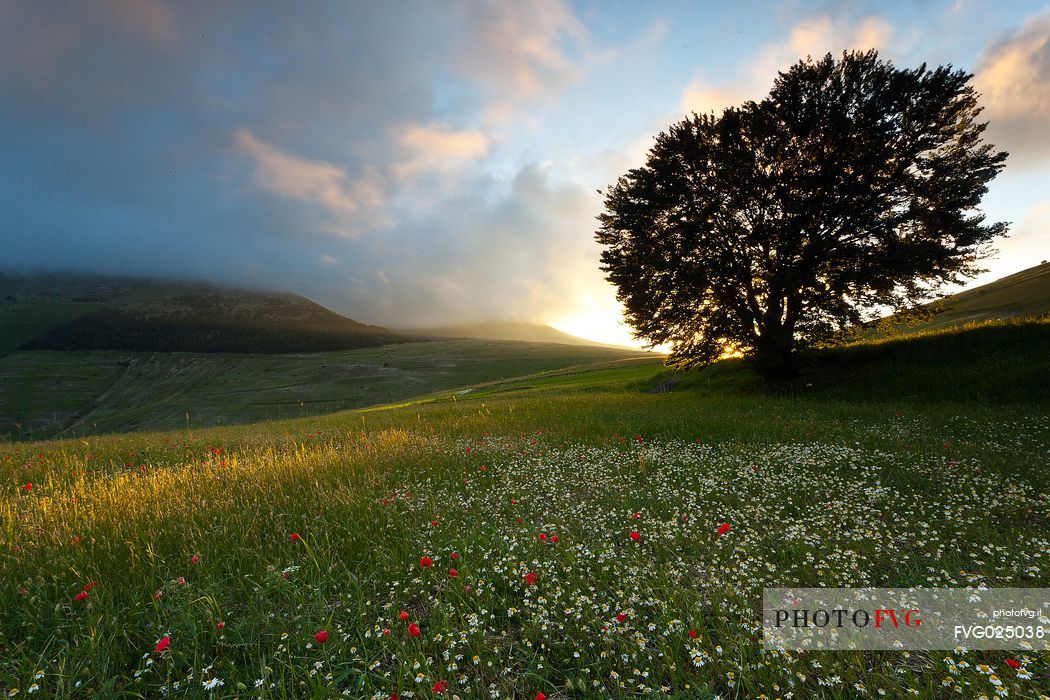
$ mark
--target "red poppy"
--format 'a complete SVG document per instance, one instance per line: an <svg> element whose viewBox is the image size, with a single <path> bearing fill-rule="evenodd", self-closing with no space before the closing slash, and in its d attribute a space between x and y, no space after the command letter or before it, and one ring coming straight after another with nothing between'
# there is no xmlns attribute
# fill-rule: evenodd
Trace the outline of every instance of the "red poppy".
<svg viewBox="0 0 1050 700"><path fill-rule="evenodd" d="M535 700L547 700L547 696L541 691L537 691L536 695L534 699Z"/></svg>
<svg viewBox="0 0 1050 700"><path fill-rule="evenodd" d="M225 622L223 621L219 621L215 627L219 630L223 630L225 627Z"/></svg>
<svg viewBox="0 0 1050 700"><path fill-rule="evenodd" d="M421 568L428 568L432 566L433 562L432 558L428 556L423 556L420 560L420 564Z"/></svg>
<svg viewBox="0 0 1050 700"><path fill-rule="evenodd" d="M450 558L454 560L458 560L460 555L455 552L450 553Z"/></svg>
<svg viewBox="0 0 1050 700"><path fill-rule="evenodd" d="M631 531L629 537L635 542L639 542L641 537L640 533L636 531Z"/></svg>
<svg viewBox="0 0 1050 700"><path fill-rule="evenodd" d="M717 530L717 535L721 536L727 534L731 529L731 525L728 523L722 523Z"/></svg>
<svg viewBox="0 0 1050 700"><path fill-rule="evenodd" d="M541 541L546 541L548 538L547 534L542 532L538 535L538 539Z"/></svg>
<svg viewBox="0 0 1050 700"><path fill-rule="evenodd" d="M616 617L617 622L618 622L622 623L626 621L628 617L626 613L625 613L620 612Z"/></svg>
<svg viewBox="0 0 1050 700"><path fill-rule="evenodd" d="M635 512L632 517L634 518L632 519L640 519L642 516L641 512Z"/></svg>
<svg viewBox="0 0 1050 700"><path fill-rule="evenodd" d="M395 692L390 695L389 700L400 700L400 695L396 692Z"/></svg>
<svg viewBox="0 0 1050 700"><path fill-rule="evenodd" d="M87 590L84 590L74 596L74 600L79 602L84 600L88 598L89 594Z"/></svg>
<svg viewBox="0 0 1050 700"><path fill-rule="evenodd" d="M1013 658L1008 658L1004 661L1009 667L1016 670L1020 668L1021 664Z"/></svg>
<svg viewBox="0 0 1050 700"><path fill-rule="evenodd" d="M690 629L688 633L690 637L690 638L695 639L697 638L697 633L694 629Z"/></svg>
<svg viewBox="0 0 1050 700"><path fill-rule="evenodd" d="M302 539L298 532L294 532L290 534L290 540L293 541L299 541Z"/></svg>
<svg viewBox="0 0 1050 700"><path fill-rule="evenodd" d="M179 578L178 576L177 583L180 585L186 585L187 582L185 578L180 576Z"/></svg>
<svg viewBox="0 0 1050 700"><path fill-rule="evenodd" d="M329 634L326 630L322 629L315 634L314 637L318 644L323 644L327 642L329 638Z"/></svg>
<svg viewBox="0 0 1050 700"><path fill-rule="evenodd" d="M527 585L531 586L536 584L538 576L535 572L530 572L526 574L523 577L526 584Z"/></svg>
<svg viewBox="0 0 1050 700"><path fill-rule="evenodd" d="M164 594L162 590L158 590L154 592L153 598L156 600L160 600L162 599Z"/></svg>
<svg viewBox="0 0 1050 700"><path fill-rule="evenodd" d="M554 543L558 543L559 541L559 537L555 535L553 536L551 536L551 541Z"/></svg>
<svg viewBox="0 0 1050 700"><path fill-rule="evenodd" d="M97 581L88 581L90 582L86 583L83 590L85 591L89 591L91 590L99 585Z"/></svg>
<svg viewBox="0 0 1050 700"><path fill-rule="evenodd" d="M382 631L383 636L390 635L392 631L388 628L384 628Z"/></svg>
<svg viewBox="0 0 1050 700"><path fill-rule="evenodd" d="M438 524L438 520L434 519L436 520L432 520L430 524L431 524L432 527L437 527L439 523Z"/></svg>
<svg viewBox="0 0 1050 700"><path fill-rule="evenodd" d="M420 636L420 629L416 623L411 623L408 627L408 632L411 637L416 637Z"/></svg>
<svg viewBox="0 0 1050 700"><path fill-rule="evenodd" d="M457 569L453 568L452 567L449 571L449 576L452 577L457 577L458 573Z"/></svg>
<svg viewBox="0 0 1050 700"><path fill-rule="evenodd" d="M447 688L447 681L441 680L435 683L432 687L432 692L439 694L443 694Z"/></svg>
<svg viewBox="0 0 1050 700"><path fill-rule="evenodd" d="M26 492L31 491L33 487L33 483L26 483L23 488Z"/></svg>
<svg viewBox="0 0 1050 700"><path fill-rule="evenodd" d="M191 563L195 564L199 563L200 559L200 556L196 555L192 555L190 559Z"/></svg>
<svg viewBox="0 0 1050 700"><path fill-rule="evenodd" d="M155 653L160 653L165 651L169 648L171 641L169 636L165 636L156 644L155 649Z"/></svg>
<svg viewBox="0 0 1050 700"><path fill-rule="evenodd" d="M399 614L399 616L400 620L404 621L408 620L409 616L409 615L406 611L402 610Z"/></svg>

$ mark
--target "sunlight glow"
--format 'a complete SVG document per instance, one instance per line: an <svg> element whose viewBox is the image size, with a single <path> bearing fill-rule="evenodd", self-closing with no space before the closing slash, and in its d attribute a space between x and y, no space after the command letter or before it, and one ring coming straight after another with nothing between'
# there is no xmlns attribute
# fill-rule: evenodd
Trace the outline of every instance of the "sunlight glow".
<svg viewBox="0 0 1050 700"><path fill-rule="evenodd" d="M644 343L631 337L631 330L624 320L621 306L612 298L597 298L590 294L582 294L578 300L576 310L573 314L553 319L547 322L556 329L575 336L600 343L644 349Z"/></svg>

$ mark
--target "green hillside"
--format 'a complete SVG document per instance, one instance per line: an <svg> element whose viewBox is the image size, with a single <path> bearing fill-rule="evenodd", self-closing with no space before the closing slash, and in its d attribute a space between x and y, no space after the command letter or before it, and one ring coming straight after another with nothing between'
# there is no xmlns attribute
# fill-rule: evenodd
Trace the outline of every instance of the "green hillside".
<svg viewBox="0 0 1050 700"><path fill-rule="evenodd" d="M909 333L953 327L982 321L1044 316L1050 313L1050 263L1043 263L986 284L947 297L929 306L936 313L930 321L911 326L897 325L894 330L904 333Z"/></svg>
<svg viewBox="0 0 1050 700"><path fill-rule="evenodd" d="M337 350L376 346L405 340L386 328L366 325L335 313L307 299L290 294L237 289L196 282L174 282L63 273L49 273L30 276L0 274L0 352L22 350L169 352L277 353Z"/></svg>
<svg viewBox="0 0 1050 700"><path fill-rule="evenodd" d="M282 354L150 353L22 351L0 357L0 437L31 438L116 431L168 429L277 419L401 401L411 397L524 374L589 363L634 358L659 367L661 358L635 351L570 345L478 340L437 340L404 343L340 352Z"/></svg>
<svg viewBox="0 0 1050 700"><path fill-rule="evenodd" d="M544 324L508 321L491 321L476 323L427 328L406 329L400 332L406 335L418 337L441 338L472 338L494 340L511 340L604 347L610 347L600 343L577 337Z"/></svg>

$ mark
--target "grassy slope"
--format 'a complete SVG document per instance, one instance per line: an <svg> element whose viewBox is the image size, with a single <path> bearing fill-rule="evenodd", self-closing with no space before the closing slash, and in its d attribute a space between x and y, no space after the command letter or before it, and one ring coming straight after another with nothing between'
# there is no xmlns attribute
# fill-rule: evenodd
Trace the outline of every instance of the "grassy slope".
<svg viewBox="0 0 1050 700"><path fill-rule="evenodd" d="M648 391L673 378L679 381L672 391L697 398L774 395L858 403L877 401L897 401L945 404L972 403L991 405L1042 405L1050 392L1050 320L1013 320L972 325L964 330L948 328L813 352L800 360L800 376L789 384L767 386L739 359L724 360L705 369L676 372L657 362L640 362L620 367L572 368L547 372L541 375L501 380L472 390L470 396L523 395L533 392L557 392L567 389L602 390L615 385L637 391Z"/></svg>
<svg viewBox="0 0 1050 700"><path fill-rule="evenodd" d="M513 340L607 347L602 344L565 333L547 325L525 322L509 322L493 321L469 324L430 328L403 330L404 334L413 336L449 338L476 338L494 340Z"/></svg>
<svg viewBox="0 0 1050 700"><path fill-rule="evenodd" d="M0 358L0 433L18 437L82 434L122 430L164 429L293 417L404 400L409 397L517 375L627 357L647 357L639 353L604 348L503 341L449 340L407 343L341 352L276 355L94 352L90 353L20 352Z"/></svg>
<svg viewBox="0 0 1050 700"><path fill-rule="evenodd" d="M732 361L684 378L678 390L660 395L646 391L665 371L645 364L556 372L409 405L242 426L0 446L0 690L39 684L44 695L155 695L178 679L188 697L207 697L202 684L221 678L220 697L231 697L260 678L269 696L330 697L346 689L353 698L410 690L428 698L431 684L446 678L461 697L487 697L491 687L506 697L630 696L639 681L690 698L775 696L790 687L796 697L858 697L857 684L890 697L942 698L968 692L992 692L977 664L988 664L1014 697L1036 697L1050 688L1050 655L1035 653L807 653L797 662L764 654L752 635L762 585L1047 586L1050 582L1049 419L1045 392L1005 403L995 394L962 395L951 385L895 396L896 387L947 375L920 344L839 350L856 354L854 367L823 366L828 383L772 395L760 393ZM956 371L975 364L988 386L1023 381L1021 346L982 334L938 339L997 349L1003 361L985 363L977 353L947 360ZM867 396L838 397L831 380L880 372L888 347L902 379ZM445 651L464 656L453 671L440 661ZM83 602L72 600L89 580L100 583ZM1020 659L1027 678L1005 665L1007 655ZM1002 334L1044 332L1003 323ZM561 536L557 545L537 541L538 531ZM712 534L720 521L733 523L727 537ZM152 651L165 634L172 640L168 652ZM943 658L968 664L953 675ZM421 637L406 635L407 622L419 623ZM313 635L323 628L331 639L319 647ZM418 567L423 555L435 558L432 570ZM535 587L522 582L527 571L538 573ZM1027 337L1046 348L1046 334Z"/></svg>
<svg viewBox="0 0 1050 700"><path fill-rule="evenodd" d="M1043 316L1050 313L1050 263L1045 263L1015 273L978 287L948 297L930 306L937 312L930 321L912 326L900 325L895 328L902 333L912 333L956 327L984 321Z"/></svg>

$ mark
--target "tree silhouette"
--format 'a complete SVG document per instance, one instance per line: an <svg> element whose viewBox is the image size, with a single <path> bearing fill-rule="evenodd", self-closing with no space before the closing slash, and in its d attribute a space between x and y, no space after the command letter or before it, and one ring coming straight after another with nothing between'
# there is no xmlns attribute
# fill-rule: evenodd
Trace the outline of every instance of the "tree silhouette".
<svg viewBox="0 0 1050 700"><path fill-rule="evenodd" d="M983 142L977 95L969 83L973 75L951 68L899 70L872 50L800 61L777 78L768 97L714 114L693 114L657 136L644 167L631 170L605 191L605 206L595 238L603 245L602 268L615 286L637 337L673 348L668 363L681 367L707 364L732 349L744 353L767 377L792 373L794 351L890 311L904 311L932 298L939 286L974 276L993 239L1006 233L1006 223L987 224L977 208L988 184L1004 166L1006 154Z"/></svg>

